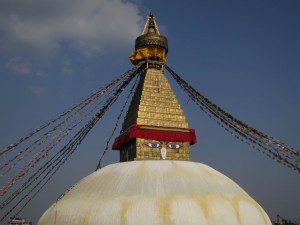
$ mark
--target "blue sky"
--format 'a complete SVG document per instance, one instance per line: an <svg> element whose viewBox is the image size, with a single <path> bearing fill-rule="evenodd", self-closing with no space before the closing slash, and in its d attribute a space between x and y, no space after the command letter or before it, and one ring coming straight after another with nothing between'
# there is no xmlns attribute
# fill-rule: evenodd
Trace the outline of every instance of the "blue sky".
<svg viewBox="0 0 300 225"><path fill-rule="evenodd" d="M296 0L281 0L223 1L219 0L155 1L88 0L32 1L3 0L0 4L0 145L1 149L13 142L83 98L96 89L107 84L114 78L131 68L128 58L134 48L134 40L140 33L146 17L151 9L155 14L161 33L169 38L168 65L196 89L216 104L246 123L272 136L276 137L296 149L300 149L300 108L299 104L300 94L300 41L300 2ZM235 139L218 126L205 114L170 80L176 94L186 114L190 127L196 129L198 142L192 149L192 160L207 164L231 178L249 193L265 210L274 219L276 214L300 222L300 183L299 174L277 163ZM102 150L111 133L119 108L115 107L91 132L77 151L40 195L20 214L35 222L62 192L82 178L94 171ZM118 153L111 151L103 161L113 163L118 161Z"/></svg>

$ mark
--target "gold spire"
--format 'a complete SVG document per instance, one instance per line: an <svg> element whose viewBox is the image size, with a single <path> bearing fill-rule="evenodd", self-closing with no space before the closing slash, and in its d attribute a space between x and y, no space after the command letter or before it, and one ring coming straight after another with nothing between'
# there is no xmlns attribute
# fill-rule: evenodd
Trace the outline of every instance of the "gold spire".
<svg viewBox="0 0 300 225"><path fill-rule="evenodd" d="M113 148L120 150L120 161L140 160L151 159L163 159L186 160L190 160L190 143L195 143L195 138L194 131L188 128L188 124L176 97L167 79L164 74L164 62L161 58L152 55L139 59L146 61L147 68L141 77L126 115L122 127L121 135L115 141ZM154 16L151 12L147 18L145 27L149 29L145 35L145 28L140 36L136 40L136 52L143 48L159 48L166 52L167 48L158 47L159 40L166 40L165 36L160 35ZM152 39L151 44L146 44ZM167 45L167 41L163 42ZM143 41L144 45L141 44Z"/></svg>
<svg viewBox="0 0 300 225"><path fill-rule="evenodd" d="M157 61L166 62L166 57L168 50L168 41L166 37L160 34L156 21L156 20L152 12L150 12L148 16L143 30L141 34L135 41L135 50L131 55L130 57L130 61L135 65L144 60L148 58L148 59L152 59Z"/></svg>

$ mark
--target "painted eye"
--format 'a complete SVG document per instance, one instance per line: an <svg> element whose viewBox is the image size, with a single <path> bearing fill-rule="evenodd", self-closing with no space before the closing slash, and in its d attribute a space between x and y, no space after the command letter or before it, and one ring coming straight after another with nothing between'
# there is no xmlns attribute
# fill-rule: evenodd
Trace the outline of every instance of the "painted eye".
<svg viewBox="0 0 300 225"><path fill-rule="evenodd" d="M160 145L157 143L148 143L148 146L151 148L158 148Z"/></svg>
<svg viewBox="0 0 300 225"><path fill-rule="evenodd" d="M172 149L179 149L180 147L180 145L176 144L169 144L168 147Z"/></svg>

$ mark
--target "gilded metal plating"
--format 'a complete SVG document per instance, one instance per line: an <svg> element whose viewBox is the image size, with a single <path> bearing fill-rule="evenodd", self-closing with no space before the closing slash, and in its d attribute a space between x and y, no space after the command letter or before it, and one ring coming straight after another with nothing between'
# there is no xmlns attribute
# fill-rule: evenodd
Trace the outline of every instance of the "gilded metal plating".
<svg viewBox="0 0 300 225"><path fill-rule="evenodd" d="M183 111L169 83L162 70L158 70L153 68L148 68L141 77L123 124L122 129L124 132L130 127L135 124L170 127L185 128L189 128ZM122 161L156 159L161 159L160 149L153 149L145 144L151 142L156 144L157 140L147 140L138 138L120 150L120 161ZM172 142L172 144L178 144L182 146L178 149L167 149L167 155L166 159L175 160L190 160L190 143L186 142Z"/></svg>
<svg viewBox="0 0 300 225"><path fill-rule="evenodd" d="M135 42L135 50L146 47L159 47L165 49L166 53L168 52L168 41L166 37L160 34L158 27L156 23L156 20L152 12L148 15L146 23L142 33L141 36L138 37ZM146 28L148 28L147 33L146 32Z"/></svg>
<svg viewBox="0 0 300 225"><path fill-rule="evenodd" d="M166 52L167 54L168 50L168 41L166 37L161 35L158 35L154 33L148 33L145 35L140 36L136 39L135 44L135 50L146 47L156 47L163 48Z"/></svg>

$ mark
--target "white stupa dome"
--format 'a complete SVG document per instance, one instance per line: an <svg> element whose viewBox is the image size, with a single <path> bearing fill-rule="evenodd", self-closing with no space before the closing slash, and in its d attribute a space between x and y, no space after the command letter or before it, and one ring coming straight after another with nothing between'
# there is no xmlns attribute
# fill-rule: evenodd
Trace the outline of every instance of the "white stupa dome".
<svg viewBox="0 0 300 225"><path fill-rule="evenodd" d="M147 225L217 225L271 225L270 219L258 203L249 196L245 191L229 178L208 166L203 164L186 161L152 161L135 161L112 164L93 173L80 181L62 198L51 206L42 216L39 221L38 225L64 225L68 224L79 225Z"/></svg>

